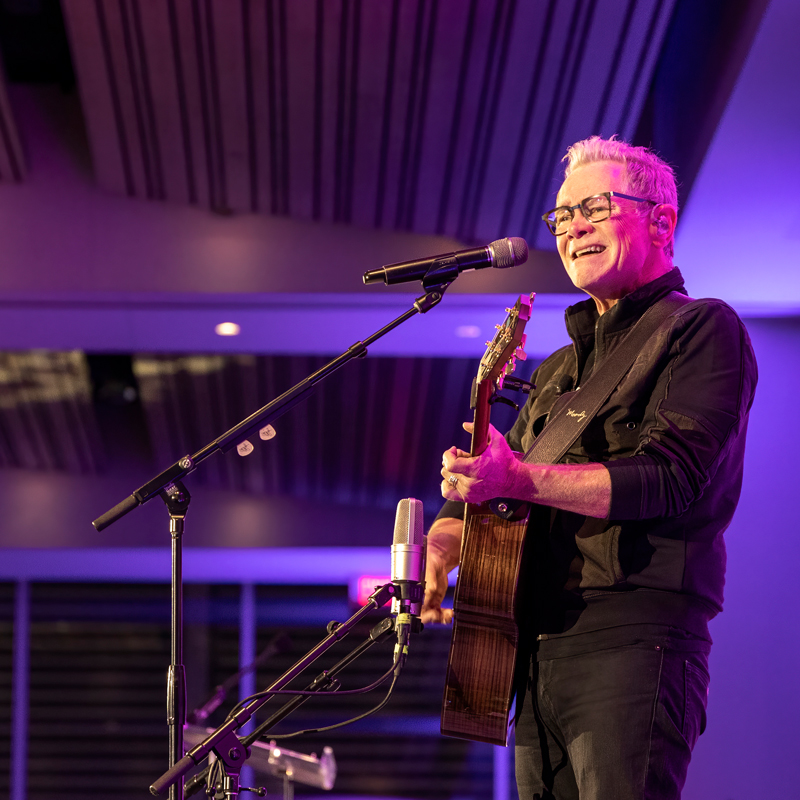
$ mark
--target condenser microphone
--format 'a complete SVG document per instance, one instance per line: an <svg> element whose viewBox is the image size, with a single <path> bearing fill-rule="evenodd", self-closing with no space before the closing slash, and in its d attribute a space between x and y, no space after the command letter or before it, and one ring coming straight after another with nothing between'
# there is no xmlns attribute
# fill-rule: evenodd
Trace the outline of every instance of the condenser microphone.
<svg viewBox="0 0 800 800"><path fill-rule="evenodd" d="M423 528L423 503L413 498L400 500L397 507L393 543L391 549L391 580L395 587L397 593L393 602L393 613L409 613L417 617L420 613L424 591L426 541Z"/></svg>
<svg viewBox="0 0 800 800"><path fill-rule="evenodd" d="M411 633L420 631L422 627L419 619L424 593L426 542L423 529L423 503L413 498L400 500L397 508L393 542L391 552L391 580L395 588L396 594L392 603L392 612L395 616L395 625L397 640L394 651L395 679L404 665L408 652L408 644Z"/></svg>
<svg viewBox="0 0 800 800"><path fill-rule="evenodd" d="M524 239L517 237L509 237L493 242L486 246L478 247L416 260L392 264L364 273L363 280L364 284L381 283L389 285L421 280L426 287L452 282L461 272L487 268L505 269L526 263L528 256L528 246Z"/></svg>

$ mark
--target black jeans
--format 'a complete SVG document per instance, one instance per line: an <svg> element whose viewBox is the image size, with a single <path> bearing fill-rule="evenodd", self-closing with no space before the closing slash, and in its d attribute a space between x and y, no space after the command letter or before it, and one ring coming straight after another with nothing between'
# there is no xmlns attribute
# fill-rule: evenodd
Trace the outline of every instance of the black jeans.
<svg viewBox="0 0 800 800"><path fill-rule="evenodd" d="M553 652L559 657L546 657L548 642L532 657L528 685L519 693L516 732L516 774L520 800L671 800L680 798L694 744L705 727L709 677L707 667L710 643L662 626L634 626L572 636L570 642L559 641Z"/></svg>

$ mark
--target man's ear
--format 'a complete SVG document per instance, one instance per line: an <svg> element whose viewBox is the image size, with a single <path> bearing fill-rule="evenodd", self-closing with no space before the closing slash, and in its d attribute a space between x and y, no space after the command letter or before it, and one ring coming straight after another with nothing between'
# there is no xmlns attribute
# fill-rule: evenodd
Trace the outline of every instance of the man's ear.
<svg viewBox="0 0 800 800"><path fill-rule="evenodd" d="M677 223L677 213L675 207L669 204L659 204L652 209L650 220L653 242L662 248L672 239Z"/></svg>

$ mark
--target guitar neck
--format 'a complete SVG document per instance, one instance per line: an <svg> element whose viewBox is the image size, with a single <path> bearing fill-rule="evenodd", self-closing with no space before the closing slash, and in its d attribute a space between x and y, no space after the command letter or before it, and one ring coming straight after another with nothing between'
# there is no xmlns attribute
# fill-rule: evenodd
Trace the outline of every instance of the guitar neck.
<svg viewBox="0 0 800 800"><path fill-rule="evenodd" d="M484 380L476 383L475 390L473 394L474 424L471 443L470 455L474 457L481 454L487 448L488 444L490 417L490 401L493 390L493 386L491 380Z"/></svg>

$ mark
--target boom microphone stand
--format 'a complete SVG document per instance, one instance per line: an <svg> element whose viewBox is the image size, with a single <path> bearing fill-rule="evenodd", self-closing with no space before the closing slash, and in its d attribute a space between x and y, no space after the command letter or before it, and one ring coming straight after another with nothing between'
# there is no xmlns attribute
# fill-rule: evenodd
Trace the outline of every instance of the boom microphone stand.
<svg viewBox="0 0 800 800"><path fill-rule="evenodd" d="M194 454L184 456L91 523L98 532L103 530L134 509L157 496L162 497L169 510L172 547L172 601L171 630L172 650L167 689L167 715L169 730L169 768L184 762L183 729L186 719L186 695L183 646L182 540L190 496L181 481L216 451L226 453L265 427L312 394L317 385L353 359L367 356L367 347L418 313L426 313L440 303L449 284L459 274L457 269L448 267L431 273L423 282L426 292L415 300L410 309L364 340L355 343L349 349L286 392L242 421ZM222 726L224 746L229 748L230 764L224 763L232 770L244 761L245 751L232 731L249 719L249 715L231 728L227 723ZM170 787L169 800L184 800L183 786L174 778L161 784L162 788ZM238 797L238 769L227 797ZM203 752L203 758L210 751L210 747ZM161 780L172 772L171 768Z"/></svg>

